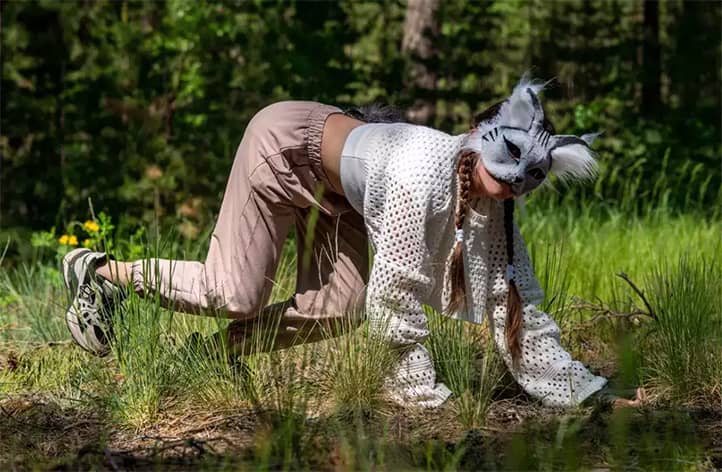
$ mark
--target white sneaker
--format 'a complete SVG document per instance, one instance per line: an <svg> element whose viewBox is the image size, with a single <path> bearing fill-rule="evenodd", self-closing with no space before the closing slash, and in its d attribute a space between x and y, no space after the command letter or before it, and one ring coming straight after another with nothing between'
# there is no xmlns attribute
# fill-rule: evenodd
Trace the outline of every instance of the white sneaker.
<svg viewBox="0 0 722 472"><path fill-rule="evenodd" d="M113 334L112 327L112 316L114 306L125 298L123 291L104 278L95 276L95 269L98 264L106 262L109 258L106 254L92 251L84 248L79 248L68 253L64 258L62 264L62 271L66 287L70 292L72 300L66 311L66 323L75 342L84 349L98 356L106 356L110 351L109 341Z"/></svg>

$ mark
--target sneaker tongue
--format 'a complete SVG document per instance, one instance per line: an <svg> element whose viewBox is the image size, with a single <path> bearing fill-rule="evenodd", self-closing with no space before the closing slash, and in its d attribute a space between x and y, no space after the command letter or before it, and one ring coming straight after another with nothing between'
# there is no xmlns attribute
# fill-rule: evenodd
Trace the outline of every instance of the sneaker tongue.
<svg viewBox="0 0 722 472"><path fill-rule="evenodd" d="M94 270L99 264L101 265L107 263L107 262L109 258L107 254L98 252L92 255L93 257L91 261L92 261L93 266Z"/></svg>
<svg viewBox="0 0 722 472"><path fill-rule="evenodd" d="M99 287L103 295L108 301L115 302L121 302L125 299L126 294L122 287L116 286L112 281L97 273L96 270L99 265L106 264L110 260L115 260L115 258L105 253L96 252L91 254L87 264L88 268L87 273L90 280Z"/></svg>
<svg viewBox="0 0 722 472"><path fill-rule="evenodd" d="M97 278L101 278L103 282L109 280L101 275L96 274L96 270L99 265L102 265L108 262L108 255L104 253L97 252L92 254L90 259L88 262L88 270L93 280L97 282Z"/></svg>

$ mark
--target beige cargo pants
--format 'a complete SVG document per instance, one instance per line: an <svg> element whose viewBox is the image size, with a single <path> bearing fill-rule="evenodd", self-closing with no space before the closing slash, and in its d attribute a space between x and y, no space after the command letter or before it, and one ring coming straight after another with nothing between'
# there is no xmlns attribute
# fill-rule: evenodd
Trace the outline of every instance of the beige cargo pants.
<svg viewBox="0 0 722 472"><path fill-rule="evenodd" d="M289 101L272 104L256 114L248 125L236 154L216 225L205 262L153 259L134 262L132 268L133 286L138 293L158 293L164 303L176 310L202 314L221 314L235 319L228 331L231 343L245 342L250 330L267 330L272 340L269 348L281 348L321 338L326 332L357 321L362 310L369 268L367 234L362 216L356 213L344 197L333 192L322 166L320 153L324 124L329 114L342 112L337 108L313 102ZM298 266L295 295L288 300L267 306L284 242L293 224L296 232Z"/></svg>

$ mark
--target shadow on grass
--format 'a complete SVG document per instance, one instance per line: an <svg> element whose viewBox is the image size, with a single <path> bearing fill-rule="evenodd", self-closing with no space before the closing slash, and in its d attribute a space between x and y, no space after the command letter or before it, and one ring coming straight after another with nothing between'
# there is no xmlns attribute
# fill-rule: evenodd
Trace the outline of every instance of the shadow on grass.
<svg viewBox="0 0 722 472"><path fill-rule="evenodd" d="M345 470L374 469L461 470L523 470L538 469L571 470L595 468L677 470L696 468L719 468L722 464L722 450L719 438L722 427L722 412L707 410L647 410L597 411L584 415L561 415L551 410L539 411L538 406L525 413L525 403L495 402L486 427L468 430L445 427L454 416L451 408L419 414L397 409L386 415L370 415L353 418L335 416L311 418L249 409L212 420L185 418L184 422L194 426L175 436L151 435L163 428L154 428L146 432L113 431L112 423L99 412L90 412L28 396L3 399L0 405L0 464L9 469L74 470L102 469L113 470L134 470L160 467L164 470L286 469ZM516 423L500 420L506 416L518 418Z"/></svg>
<svg viewBox="0 0 722 472"><path fill-rule="evenodd" d="M61 406L58 403L41 398L24 395L25 396L10 396L0 399L0 468L13 470L27 468L40 469L53 468L68 461L74 461L80 452L90 445L94 447L99 444L104 444L108 438L107 419L101 413Z"/></svg>

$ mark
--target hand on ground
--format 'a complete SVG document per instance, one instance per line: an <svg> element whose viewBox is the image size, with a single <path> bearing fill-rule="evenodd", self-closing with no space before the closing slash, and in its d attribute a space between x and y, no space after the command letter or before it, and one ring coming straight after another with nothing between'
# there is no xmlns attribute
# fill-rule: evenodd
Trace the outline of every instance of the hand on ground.
<svg viewBox="0 0 722 472"><path fill-rule="evenodd" d="M647 403L648 399L647 394L644 388L640 387L636 389L636 396L634 399L618 398L613 401L612 405L615 409L628 407L637 408Z"/></svg>

